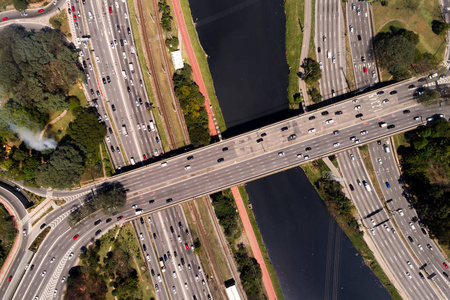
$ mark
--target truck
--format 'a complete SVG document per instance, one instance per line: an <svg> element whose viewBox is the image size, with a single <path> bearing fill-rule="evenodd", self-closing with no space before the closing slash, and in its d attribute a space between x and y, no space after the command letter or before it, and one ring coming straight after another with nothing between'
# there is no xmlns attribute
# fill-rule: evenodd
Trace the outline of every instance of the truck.
<svg viewBox="0 0 450 300"><path fill-rule="evenodd" d="M159 260L159 262L162 272L165 272L165 266L164 261L162 257L160 257Z"/></svg>
<svg viewBox="0 0 450 300"><path fill-rule="evenodd" d="M155 128L153 120L150 120L149 122L151 131L155 131Z"/></svg>
<svg viewBox="0 0 450 300"><path fill-rule="evenodd" d="M134 73L134 67L132 62L129 63L129 68L132 73Z"/></svg>
<svg viewBox="0 0 450 300"><path fill-rule="evenodd" d="M126 136L128 136L127 129L125 124L123 124L122 127L122 133Z"/></svg>
<svg viewBox="0 0 450 300"><path fill-rule="evenodd" d="M364 186L366 190L370 192L371 190L371 188L369 184L365 181L363 182L364 184Z"/></svg>
<svg viewBox="0 0 450 300"><path fill-rule="evenodd" d="M122 74L125 80L126 78L127 80L127 76L125 70L122 70Z"/></svg>

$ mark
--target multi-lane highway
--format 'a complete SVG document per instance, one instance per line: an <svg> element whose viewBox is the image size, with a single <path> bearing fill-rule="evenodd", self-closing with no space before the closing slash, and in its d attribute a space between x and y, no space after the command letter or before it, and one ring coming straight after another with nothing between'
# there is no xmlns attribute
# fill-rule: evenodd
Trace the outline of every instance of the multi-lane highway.
<svg viewBox="0 0 450 300"><path fill-rule="evenodd" d="M355 80L356 88L363 88L368 86L372 86L378 82L378 74L376 66L375 58L373 54L373 41L371 21L371 17L370 4L368 3L355 0L352 0L346 3L347 30L350 46L351 56Z"/></svg>

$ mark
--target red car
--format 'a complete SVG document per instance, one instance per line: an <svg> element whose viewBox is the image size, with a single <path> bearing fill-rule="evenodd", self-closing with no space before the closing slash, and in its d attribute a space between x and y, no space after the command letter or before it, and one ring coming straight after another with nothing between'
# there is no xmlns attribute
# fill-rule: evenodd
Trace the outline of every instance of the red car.
<svg viewBox="0 0 450 300"><path fill-rule="evenodd" d="M75 14L75 10L74 6L71 6L72 13L73 11Z"/></svg>
<svg viewBox="0 0 450 300"><path fill-rule="evenodd" d="M145 154L143 154L143 159L146 160L147 159Z"/></svg>
<svg viewBox="0 0 450 300"><path fill-rule="evenodd" d="M118 221L123 219L123 216L119 216L117 219Z"/></svg>
<svg viewBox="0 0 450 300"><path fill-rule="evenodd" d="M40 9L39 8L38 13L43 13L45 11L42 9Z"/></svg>
<svg viewBox="0 0 450 300"><path fill-rule="evenodd" d="M77 21L77 17L74 13L73 15L73 18L75 22Z"/></svg>
<svg viewBox="0 0 450 300"><path fill-rule="evenodd" d="M449 266L444 262L443 265L447 268L445 269L449 269Z"/></svg>
<svg viewBox="0 0 450 300"><path fill-rule="evenodd" d="M112 15L112 9L113 8L109 7L109 14Z"/></svg>
<svg viewBox="0 0 450 300"><path fill-rule="evenodd" d="M366 72L367 74L367 68L365 67L363 69L365 74Z"/></svg>
<svg viewBox="0 0 450 300"><path fill-rule="evenodd" d="M11 281L13 277L14 276L10 276L8 280L8 282L12 282Z"/></svg>
<svg viewBox="0 0 450 300"><path fill-rule="evenodd" d="M76 240L79 236L77 233L73 238L73 240Z"/></svg>
<svg viewBox="0 0 450 300"><path fill-rule="evenodd" d="M8 19L9 18L5 17L1 20L3 21L7 21Z"/></svg>
<svg viewBox="0 0 450 300"><path fill-rule="evenodd" d="M186 250L189 250L189 247L187 243L185 243L185 246Z"/></svg>

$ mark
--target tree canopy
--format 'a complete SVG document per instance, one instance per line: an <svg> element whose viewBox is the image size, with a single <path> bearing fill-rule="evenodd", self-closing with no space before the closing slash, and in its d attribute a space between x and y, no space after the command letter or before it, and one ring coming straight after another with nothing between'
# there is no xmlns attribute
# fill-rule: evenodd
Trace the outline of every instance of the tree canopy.
<svg viewBox="0 0 450 300"><path fill-rule="evenodd" d="M303 79L307 84L311 85L315 83L320 79L322 75L320 67L320 65L318 62L311 58L307 58L304 64L304 68L305 74L303 75Z"/></svg>
<svg viewBox="0 0 450 300"><path fill-rule="evenodd" d="M99 123L97 115L95 111L90 109L85 108L81 108L76 110L77 115L74 121L70 123L68 128L67 133L71 138L86 148L88 152L94 152L98 146L100 142L102 142L105 137L106 133L106 128L103 123Z"/></svg>
<svg viewBox="0 0 450 300"><path fill-rule="evenodd" d="M425 105L431 105L436 104L439 100L441 95L440 94L438 91L430 89L425 89L423 92L423 94L419 95L417 99L417 102Z"/></svg>

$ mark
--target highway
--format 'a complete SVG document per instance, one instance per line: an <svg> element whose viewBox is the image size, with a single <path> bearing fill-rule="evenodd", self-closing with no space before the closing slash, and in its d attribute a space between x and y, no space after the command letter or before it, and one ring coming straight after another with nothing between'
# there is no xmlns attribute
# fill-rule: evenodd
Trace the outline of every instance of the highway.
<svg viewBox="0 0 450 300"><path fill-rule="evenodd" d="M344 32L342 31L343 27L343 21L340 1L324 0L317 0L315 7L315 41L317 61L322 64L322 79L319 81L321 94L324 99L334 98L336 96L347 93L347 87L345 82L346 62L346 49Z"/></svg>
<svg viewBox="0 0 450 300"><path fill-rule="evenodd" d="M407 261L414 261L397 232L392 231L393 225L390 221L386 212L374 189L374 184L370 179L358 150L356 149L346 151L338 155L338 161L344 176L346 184L352 184L354 191L350 192L354 203L358 211L365 229L365 234L371 234L376 244L378 249L389 267L391 271L407 293L410 299L439 299L439 297L433 290L428 280L423 280L415 273L411 279L407 276L406 272L414 273L407 265ZM369 192L364 186L363 182L367 182L371 188Z"/></svg>
<svg viewBox="0 0 450 300"><path fill-rule="evenodd" d="M419 278L419 267L426 265L421 272L426 277L435 273L436 275L433 280L442 292L443 294L450 295L450 283L443 272L447 271L443 264L446 260L434 242L429 236L426 230L420 226L419 220L417 214L408 201L407 197L408 193L402 181L400 171L396 160L393 151L385 152L382 145L391 144L389 139L382 139L379 146L377 142L369 144L370 154L377 178L385 199L387 208L388 217L395 220L397 226L403 236L403 240L407 243L409 248L414 255L413 266L412 276ZM417 247L421 244L421 248Z"/></svg>
<svg viewBox="0 0 450 300"><path fill-rule="evenodd" d="M373 38L372 33L370 4L368 3L355 0L352 0L346 3L346 14L348 27L347 29L353 66L356 88L363 88L368 86L372 86L378 82L378 76L373 49Z"/></svg>

